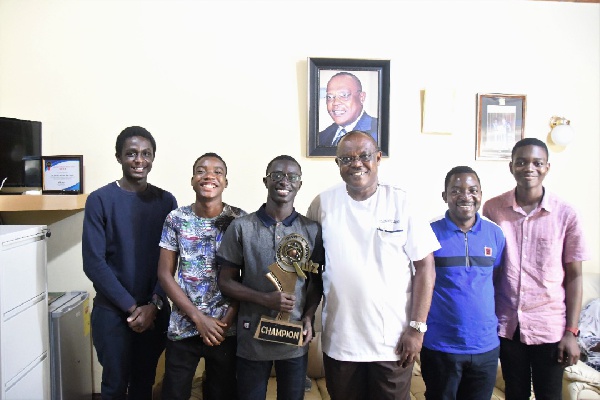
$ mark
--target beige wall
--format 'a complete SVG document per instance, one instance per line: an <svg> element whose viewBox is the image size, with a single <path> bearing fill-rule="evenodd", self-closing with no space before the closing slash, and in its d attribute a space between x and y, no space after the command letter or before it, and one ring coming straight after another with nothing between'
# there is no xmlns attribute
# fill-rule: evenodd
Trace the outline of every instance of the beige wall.
<svg viewBox="0 0 600 400"><path fill-rule="evenodd" d="M150 181L173 192L181 205L193 201L189 173L196 156L211 150L223 155L229 166L229 184L224 200L252 212L265 200L266 192L260 181L268 160L279 154L291 154L303 164L304 184L295 204L302 213L319 191L339 181L333 159L305 158L307 121L307 57L391 59L390 156L382 162L382 174L418 193L425 212L432 217L446 210L440 195L446 171L459 163L473 166L481 176L485 200L515 185L506 162L474 160L476 93L527 93L526 136L547 139L549 118L556 114L570 118L578 138L562 152L550 152L552 168L545 185L575 205L580 212L594 259L584 263L584 270L599 270L599 217L600 4L513 1L509 2L403 1L112 1L0 0L0 115L43 121L45 154L84 154L86 193L120 177L120 169L113 156L115 136L127 125L143 125L155 135L159 146ZM80 241L82 213L52 224L53 235L49 243L49 290L94 290L81 271ZM444 87L455 88L456 127L453 135L421 135L419 90Z"/></svg>

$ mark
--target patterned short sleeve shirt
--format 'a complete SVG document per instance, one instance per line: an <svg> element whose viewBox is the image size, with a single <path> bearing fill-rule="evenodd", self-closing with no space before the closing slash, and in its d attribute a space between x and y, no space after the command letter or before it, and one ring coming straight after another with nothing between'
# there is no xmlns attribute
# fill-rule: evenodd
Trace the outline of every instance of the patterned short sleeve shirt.
<svg viewBox="0 0 600 400"><path fill-rule="evenodd" d="M176 280L184 292L196 307L206 315L219 319L225 315L230 304L229 300L223 297L217 285L217 266L215 257L225 231L233 219L248 214L241 209L224 204L223 212L215 218L201 218L194 213L191 205L181 207L171 212L166 219L164 224L160 243L160 247L179 253ZM172 341L195 336L199 334L194 323L179 310L174 304L168 330L168 336ZM228 336L235 335L236 331L233 326L227 333Z"/></svg>

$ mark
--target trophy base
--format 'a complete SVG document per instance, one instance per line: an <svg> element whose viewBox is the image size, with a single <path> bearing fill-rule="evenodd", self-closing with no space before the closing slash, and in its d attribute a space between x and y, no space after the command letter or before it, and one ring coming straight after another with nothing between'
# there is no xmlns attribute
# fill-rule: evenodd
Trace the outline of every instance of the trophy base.
<svg viewBox="0 0 600 400"><path fill-rule="evenodd" d="M303 346L303 326L301 322L290 322L278 320L262 316L255 333L254 338L261 340L297 346Z"/></svg>

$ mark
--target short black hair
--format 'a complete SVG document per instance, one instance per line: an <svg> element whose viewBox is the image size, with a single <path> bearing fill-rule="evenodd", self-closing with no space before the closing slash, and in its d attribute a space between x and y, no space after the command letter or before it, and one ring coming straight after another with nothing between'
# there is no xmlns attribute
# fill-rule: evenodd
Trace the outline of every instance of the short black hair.
<svg viewBox="0 0 600 400"><path fill-rule="evenodd" d="M136 136L143 137L149 140L151 143L154 153L156 153L156 142L152 135L149 131L142 127L138 126L131 126L124 129L117 137L115 148L117 157L121 154L125 142L128 138Z"/></svg>
<svg viewBox="0 0 600 400"><path fill-rule="evenodd" d="M481 187L481 182L479 177L477 173L471 167L467 166L457 166L453 168L446 174L444 185L444 191L446 191L449 183L452 176L456 174L468 173L473 174L476 176L478 181Z"/></svg>
<svg viewBox="0 0 600 400"><path fill-rule="evenodd" d="M279 155L270 161L267 166L265 175L266 174L268 174L270 168L274 162L282 160L287 161L291 161L297 164L300 170L301 173L302 171L301 167L298 161L292 157L288 155Z"/></svg>
<svg viewBox="0 0 600 400"><path fill-rule="evenodd" d="M362 92L362 85L360 79L355 75L349 72L345 71L341 71L332 76L329 81L330 81L335 78L341 76L347 76L352 78L356 83L360 92Z"/></svg>
<svg viewBox="0 0 600 400"><path fill-rule="evenodd" d="M225 167L225 175L227 175L227 165L223 158L216 153L212 152L207 152L196 159L193 165L193 176L195 173L195 166L198 161L203 158L211 157L219 159L224 165Z"/></svg>
<svg viewBox="0 0 600 400"><path fill-rule="evenodd" d="M547 145L542 141L536 138L524 138L517 142L514 146L511 153L511 160L513 160L516 152L518 148L530 145L540 147L545 151L547 158L547 162L549 158L549 151Z"/></svg>

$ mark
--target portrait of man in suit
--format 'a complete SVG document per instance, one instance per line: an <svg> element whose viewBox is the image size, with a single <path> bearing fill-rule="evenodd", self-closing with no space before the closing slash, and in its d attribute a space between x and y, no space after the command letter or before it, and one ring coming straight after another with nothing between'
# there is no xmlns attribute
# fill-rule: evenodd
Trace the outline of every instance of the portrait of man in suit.
<svg viewBox="0 0 600 400"><path fill-rule="evenodd" d="M378 119L369 115L364 109L364 105L367 94L363 89L360 79L355 75L346 71L341 71L333 75L328 82L325 97L327 112L333 121L333 123L323 130L318 133L318 146L336 146L340 139L347 133L353 130L359 130L369 133L375 140L378 144Z"/></svg>

